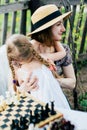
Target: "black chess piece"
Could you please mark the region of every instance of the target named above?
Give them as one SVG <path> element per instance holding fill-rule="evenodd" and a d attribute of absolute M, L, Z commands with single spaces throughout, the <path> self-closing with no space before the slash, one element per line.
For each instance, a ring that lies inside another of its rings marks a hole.
<path fill-rule="evenodd" d="M 70 130 L 74 130 L 75 128 L 75 126 L 71 124 L 70 129 Z"/>
<path fill-rule="evenodd" d="M 30 111 L 29 122 L 30 123 L 32 123 L 32 119 L 33 117 L 31 109 Z"/>
<path fill-rule="evenodd" d="M 61 128 L 63 129 L 61 130 L 70 130 L 70 123 L 66 122 L 67 123 L 63 124 Z"/>
<path fill-rule="evenodd" d="M 61 129 L 64 130 L 74 130 L 75 126 L 71 124 L 71 122 L 70 121 L 66 121 L 66 123 L 65 121 L 63 125 L 62 123 Z"/>
<path fill-rule="evenodd" d="M 40 114 L 38 109 L 36 108 L 34 112 L 35 119 L 35 123 L 39 123 L 40 121 Z"/>
<path fill-rule="evenodd" d="M 13 120 L 12 119 L 11 130 L 14 128 L 15 128 L 15 121 Z"/>
<path fill-rule="evenodd" d="M 59 130 L 59 127 L 57 122 L 54 122 L 51 127 L 50 130 Z M 61 129 L 60 128 L 60 130 L 61 130 Z"/>
<path fill-rule="evenodd" d="M 45 117 L 48 118 L 49 116 L 50 109 L 49 108 L 49 104 L 47 103 L 45 107 Z"/>
<path fill-rule="evenodd" d="M 42 121 L 49 117 L 50 107 L 49 109 L 49 104 L 48 103 L 44 106 L 46 107 L 41 106 L 40 117 L 40 121 Z"/>
<path fill-rule="evenodd" d="M 12 120 L 11 129 L 12 130 L 14 130 L 15 126 L 15 120 Z"/>
<path fill-rule="evenodd" d="M 30 111 L 29 121 L 31 121 L 28 123 L 32 124 L 30 123 L 36 124 L 36 119 L 35 115 L 32 115 L 32 111 Z"/>
<path fill-rule="evenodd" d="M 27 121 L 26 117 L 22 117 L 21 115 L 20 120 L 20 126 L 21 130 L 24 130 L 28 128 L 28 119 Z"/>
<path fill-rule="evenodd" d="M 40 118 L 40 122 L 41 121 L 45 120 L 45 112 L 43 108 L 43 106 L 41 106 Z"/>
<path fill-rule="evenodd" d="M 17 122 L 14 130 L 20 130 L 19 123 Z"/>
<path fill-rule="evenodd" d="M 19 123 L 19 121 L 17 120 L 12 120 L 11 130 L 20 130 Z"/>
<path fill-rule="evenodd" d="M 55 115 L 56 113 L 56 111 L 54 109 L 54 101 L 52 101 L 51 104 L 51 109 L 50 113 L 51 115 Z"/>

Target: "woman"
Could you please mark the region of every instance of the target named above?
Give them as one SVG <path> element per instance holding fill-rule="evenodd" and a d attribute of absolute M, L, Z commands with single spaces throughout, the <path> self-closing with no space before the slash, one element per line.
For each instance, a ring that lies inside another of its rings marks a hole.
<path fill-rule="evenodd" d="M 10 77 L 9 91 L 17 91 L 17 81 L 19 84 L 19 91 L 27 91 L 33 95 L 33 96 L 42 101 L 46 103 L 49 103 L 50 101 L 54 101 L 55 107 L 55 108 L 59 108 L 60 107 L 70 109 L 70 107 L 66 99 L 65 95 L 64 95 L 60 86 L 57 80 L 55 79 L 58 77 L 57 73 L 55 69 L 51 70 L 50 71 L 50 66 L 51 64 L 45 60 L 34 50 L 32 45 L 26 37 L 26 36 L 19 34 L 15 34 L 11 36 L 6 40 L 7 52 L 7 54 L 10 68 L 11 68 L 12 73 L 12 77 Z M 31 73 L 32 71 L 32 77 L 31 77 L 32 79 L 34 75 L 35 76 L 38 78 L 38 86 L 40 86 L 36 89 L 33 88 L 29 90 L 29 86 L 26 85 L 26 79 L 28 79 L 29 73 Z"/>
<path fill-rule="evenodd" d="M 35 50 L 38 51 L 41 56 L 46 59 L 49 59 L 56 63 L 58 72 L 59 74 L 63 72 L 64 77 L 63 77 L 59 79 L 58 80 L 61 86 L 65 88 L 73 89 L 75 86 L 76 80 L 74 70 L 72 63 L 72 57 L 71 59 L 70 49 L 66 46 L 64 46 L 66 53 L 66 55 L 65 56 L 61 55 L 61 52 L 59 52 L 59 49 L 62 49 L 63 47 L 61 43 L 62 35 L 62 34 L 65 30 L 63 23 L 63 20 L 70 16 L 71 12 L 71 11 L 64 14 L 61 14 L 61 13 L 58 9 L 56 5 L 52 4 L 48 4 L 38 8 L 33 14 L 31 18 L 32 23 L 35 29 L 33 29 L 35 30 L 27 35 L 31 37 L 31 42 Z"/>

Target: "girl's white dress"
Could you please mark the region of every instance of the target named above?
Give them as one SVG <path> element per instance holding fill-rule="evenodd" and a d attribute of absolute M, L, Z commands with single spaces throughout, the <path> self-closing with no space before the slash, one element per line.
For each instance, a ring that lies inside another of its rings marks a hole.
<path fill-rule="evenodd" d="M 35 91 L 31 91 L 31 94 L 36 98 L 46 103 L 52 104 L 51 103 L 51 101 L 54 101 L 54 104 L 55 108 L 60 108 L 58 107 L 63 108 L 71 109 L 70 108 L 70 107 L 66 98 L 58 82 L 54 77 L 52 73 L 49 69 L 50 68 L 48 68 L 44 65 L 42 65 L 42 67 L 33 71 L 33 75 L 31 76 L 35 76 L 34 75 L 38 77 L 39 81 L 38 83 L 39 87 L 39 89 Z M 23 69 L 19 69 L 20 76 L 22 76 L 19 78 L 26 79 L 26 77 L 28 73 L 29 72 L 24 71 Z"/>

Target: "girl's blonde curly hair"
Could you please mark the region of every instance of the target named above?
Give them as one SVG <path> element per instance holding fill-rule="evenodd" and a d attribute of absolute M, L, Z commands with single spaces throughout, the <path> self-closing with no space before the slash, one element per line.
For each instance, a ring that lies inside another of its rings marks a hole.
<path fill-rule="evenodd" d="M 34 59 L 40 62 L 45 65 L 49 68 L 50 68 L 51 64 L 48 62 L 38 54 L 39 53 L 35 51 L 32 45 L 29 41 L 27 37 L 21 34 L 13 34 L 13 35 L 9 37 L 6 41 L 7 49 L 7 54 L 10 68 L 11 68 L 13 79 L 14 84 L 14 88 L 15 92 L 17 88 L 16 89 L 15 76 L 15 71 L 13 66 L 12 63 L 13 60 L 20 61 L 30 62 L 29 61 L 30 57 L 32 59 Z M 55 70 L 51 70 L 53 74 L 56 78 L 59 78 L 59 76 Z"/>

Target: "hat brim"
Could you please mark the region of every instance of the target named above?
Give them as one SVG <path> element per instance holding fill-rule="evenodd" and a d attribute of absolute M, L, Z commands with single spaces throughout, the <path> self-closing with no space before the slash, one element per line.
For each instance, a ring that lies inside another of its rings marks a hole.
<path fill-rule="evenodd" d="M 29 36 L 33 34 L 41 31 L 53 25 L 59 21 L 63 19 L 65 19 L 69 17 L 71 15 L 72 11 L 70 11 L 68 12 L 63 14 L 52 20 L 48 22 L 42 26 L 32 32 L 27 34 L 27 36 Z"/>

